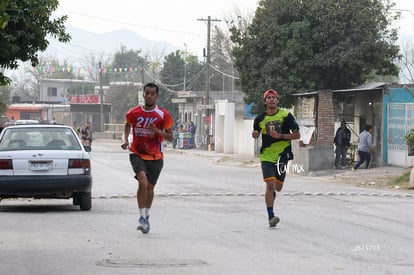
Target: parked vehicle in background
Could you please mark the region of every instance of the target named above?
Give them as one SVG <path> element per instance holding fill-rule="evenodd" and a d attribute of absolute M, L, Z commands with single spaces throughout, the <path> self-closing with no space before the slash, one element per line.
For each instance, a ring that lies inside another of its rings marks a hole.
<path fill-rule="evenodd" d="M 90 210 L 92 206 L 91 192 L 92 186 L 91 166 L 89 154 L 82 145 L 77 133 L 70 126 L 47 124 L 22 124 L 6 127 L 0 134 L 0 199 L 11 198 L 32 198 L 39 199 L 44 198 L 73 199 L 73 205 L 79 205 L 81 210 Z"/>

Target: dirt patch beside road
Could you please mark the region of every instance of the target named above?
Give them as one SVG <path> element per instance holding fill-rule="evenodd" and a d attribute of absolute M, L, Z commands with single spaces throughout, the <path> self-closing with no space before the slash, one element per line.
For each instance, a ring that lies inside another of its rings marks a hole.
<path fill-rule="evenodd" d="M 404 185 L 392 185 L 393 180 L 398 177 L 408 172 L 410 172 L 411 168 L 404 168 L 392 166 L 386 166 L 384 167 L 379 167 L 368 169 L 358 169 L 354 171 L 350 170 L 345 171 L 336 173 L 333 177 L 335 181 L 340 182 L 349 183 L 382 189 L 386 188 L 399 189 L 404 189 Z"/>

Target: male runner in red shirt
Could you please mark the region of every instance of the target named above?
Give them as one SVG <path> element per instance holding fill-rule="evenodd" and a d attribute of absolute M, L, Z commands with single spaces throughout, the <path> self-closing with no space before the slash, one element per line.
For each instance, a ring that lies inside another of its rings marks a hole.
<path fill-rule="evenodd" d="M 159 89 L 157 85 L 153 83 L 149 83 L 144 86 L 144 105 L 140 105 L 132 108 L 126 113 L 126 122 L 124 130 L 124 143 L 120 146 L 124 149 L 129 148 L 131 152 L 130 157 L 130 161 L 138 183 L 137 198 L 138 206 L 140 214 L 139 223 L 137 229 L 142 231 L 145 235 L 150 230 L 149 217 L 149 213 L 152 203 L 154 195 L 154 188 L 163 166 L 163 138 L 171 142 L 173 138 L 173 121 L 168 111 L 156 105 L 159 94 Z M 133 137 L 132 144 L 129 144 L 128 137 L 132 128 Z"/>

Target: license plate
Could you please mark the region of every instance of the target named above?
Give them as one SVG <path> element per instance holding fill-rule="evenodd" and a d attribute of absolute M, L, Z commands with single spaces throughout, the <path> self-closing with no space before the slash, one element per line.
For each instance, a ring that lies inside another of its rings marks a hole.
<path fill-rule="evenodd" d="M 41 171 L 42 170 L 49 170 L 50 164 L 49 166 L 49 162 L 32 162 L 31 165 L 31 170 Z"/>

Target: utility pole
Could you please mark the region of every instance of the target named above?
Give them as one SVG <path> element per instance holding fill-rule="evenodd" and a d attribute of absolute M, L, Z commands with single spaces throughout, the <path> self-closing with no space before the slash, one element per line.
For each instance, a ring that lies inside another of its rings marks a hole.
<path fill-rule="evenodd" d="M 205 57 L 206 55 L 206 99 L 205 104 L 207 109 L 206 110 L 206 115 L 209 120 L 208 126 L 208 130 L 209 136 L 207 136 L 207 147 L 209 143 L 210 145 L 210 136 L 212 132 L 210 129 L 211 123 L 212 118 L 210 116 L 210 112 L 209 108 L 210 102 L 210 67 L 211 63 L 210 54 L 210 41 L 211 27 L 211 23 L 212 21 L 216 22 L 220 22 L 222 20 L 217 19 L 213 19 L 209 16 L 208 15 L 207 19 L 196 19 L 199 21 L 207 21 L 207 51 Z"/>
<path fill-rule="evenodd" d="M 209 101 L 210 95 L 210 66 L 211 62 L 210 55 L 210 45 L 211 23 L 212 21 L 216 22 L 220 22 L 222 20 L 216 19 L 212 19 L 209 15 L 207 19 L 200 18 L 202 19 L 196 19 L 199 21 L 207 21 L 207 41 L 206 66 L 206 103 L 204 104 L 209 105 L 210 103 L 210 99 Z M 207 108 L 207 115 L 209 115 L 209 111 Z"/>
<path fill-rule="evenodd" d="M 187 45 L 188 44 L 184 43 L 185 49 L 186 49 L 184 59 L 184 82 L 183 91 L 187 90 L 186 89 L 186 76 L 187 72 L 186 69 L 187 65 L 186 62 L 187 64 L 186 58 L 187 60 Z"/>
<path fill-rule="evenodd" d="M 142 60 L 144 59 L 140 60 L 140 69 L 141 75 L 142 91 L 142 95 L 138 96 L 138 104 L 144 103 L 144 99 L 143 97 L 145 93 L 144 87 L 145 85 L 144 80 L 145 82 L 144 69 L 144 60 Z"/>
<path fill-rule="evenodd" d="M 103 103 L 103 96 L 102 79 L 102 65 L 100 61 L 99 63 L 99 73 L 100 91 L 100 117 L 101 123 L 100 127 L 102 132 L 104 132 L 104 120 Z"/>

